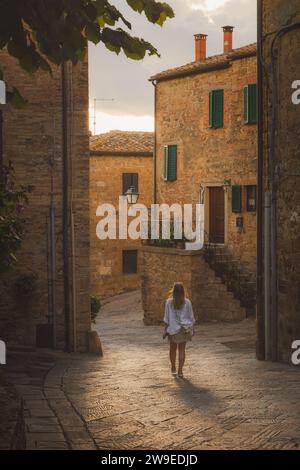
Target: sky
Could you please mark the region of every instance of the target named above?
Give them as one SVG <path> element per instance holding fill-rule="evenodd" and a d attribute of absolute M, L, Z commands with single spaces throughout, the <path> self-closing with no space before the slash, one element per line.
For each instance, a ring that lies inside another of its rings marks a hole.
<path fill-rule="evenodd" d="M 162 27 L 149 23 L 144 15 L 140 15 L 129 8 L 124 0 L 111 0 L 117 6 L 131 22 L 133 27 L 131 35 L 142 37 L 158 48 L 161 57 L 147 56 L 141 61 L 134 61 L 126 58 L 122 52 L 118 55 L 107 50 L 103 44 L 89 46 L 90 101 L 90 129 L 94 133 L 94 102 L 96 98 L 96 134 L 113 130 L 134 130 L 153 131 L 154 127 L 153 111 L 154 107 L 154 98 L 153 85 L 149 81 L 149 77 L 156 73 L 167 69 L 185 64 L 194 60 L 194 34 L 199 33 L 208 34 L 207 43 L 207 55 L 213 55 L 223 52 L 223 35 L 222 26 L 230 25 L 235 27 L 233 44 L 234 48 L 242 46 L 256 41 L 256 0 L 165 0 L 174 8 L 175 18 L 168 20 Z"/>

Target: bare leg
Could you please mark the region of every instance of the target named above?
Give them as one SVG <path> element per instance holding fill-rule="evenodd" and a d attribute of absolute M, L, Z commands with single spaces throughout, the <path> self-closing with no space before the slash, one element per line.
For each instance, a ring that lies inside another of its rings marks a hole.
<path fill-rule="evenodd" d="M 170 359 L 172 370 L 172 372 L 176 371 L 176 360 L 177 344 L 176 344 L 171 341 L 170 342 Z"/>
<path fill-rule="evenodd" d="M 183 370 L 183 368 L 185 361 L 185 353 L 186 343 L 182 343 L 178 345 L 179 351 L 179 365 L 178 374 L 182 374 Z"/>

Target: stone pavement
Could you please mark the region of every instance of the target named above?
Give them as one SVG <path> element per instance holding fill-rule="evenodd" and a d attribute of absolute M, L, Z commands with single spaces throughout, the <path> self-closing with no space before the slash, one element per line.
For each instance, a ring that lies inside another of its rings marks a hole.
<path fill-rule="evenodd" d="M 188 346 L 184 380 L 171 377 L 168 359 L 168 343 L 162 341 L 160 327 L 144 327 L 142 320 L 141 300 L 138 291 L 120 295 L 109 300 L 101 310 L 96 328 L 100 333 L 104 350 L 104 358 L 97 358 L 86 355 L 56 355 L 44 378 L 42 386 L 24 376 L 24 383 L 17 386 L 24 398 L 27 448 L 76 449 L 296 449 L 300 446 L 300 405 L 299 368 L 293 368 L 286 365 L 258 362 L 255 358 L 255 322 L 251 319 L 235 324 L 211 324 L 199 325 L 193 343 Z"/>

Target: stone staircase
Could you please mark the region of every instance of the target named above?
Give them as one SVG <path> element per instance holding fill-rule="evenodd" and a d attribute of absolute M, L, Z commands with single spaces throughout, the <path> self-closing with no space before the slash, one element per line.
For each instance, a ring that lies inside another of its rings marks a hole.
<path fill-rule="evenodd" d="M 255 315 L 256 305 L 256 280 L 254 275 L 243 267 L 239 259 L 233 257 L 224 246 L 210 244 L 205 246 L 204 258 L 210 269 L 214 271 L 215 275 L 227 291 L 240 305 L 246 312 L 246 316 Z"/>
<path fill-rule="evenodd" d="M 197 284 L 197 288 L 194 289 L 193 299 L 194 309 L 198 322 L 235 322 L 243 320 L 247 317 L 246 309 L 242 307 L 240 301 L 234 297 L 234 293 L 229 291 L 227 287 L 217 275 L 213 269 L 209 265 L 203 256 L 198 262 L 198 270 L 197 275 L 194 271 L 194 284 Z"/>

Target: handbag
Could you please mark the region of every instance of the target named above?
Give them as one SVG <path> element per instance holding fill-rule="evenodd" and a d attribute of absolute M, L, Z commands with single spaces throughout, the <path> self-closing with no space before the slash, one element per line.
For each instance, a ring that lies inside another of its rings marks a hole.
<path fill-rule="evenodd" d="M 193 336 L 194 336 L 194 330 L 193 326 L 189 326 L 183 325 L 182 326 L 180 317 L 177 311 L 175 309 L 175 314 L 177 318 L 178 323 L 181 325 L 179 332 L 174 335 L 172 335 L 172 339 L 175 343 L 186 342 L 191 341 Z"/>

